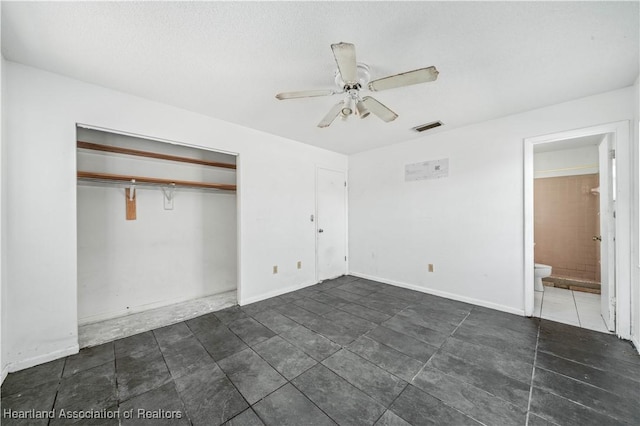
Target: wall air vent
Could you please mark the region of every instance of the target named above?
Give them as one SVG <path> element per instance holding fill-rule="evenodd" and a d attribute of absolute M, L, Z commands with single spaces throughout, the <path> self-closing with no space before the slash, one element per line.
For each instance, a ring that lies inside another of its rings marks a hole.
<path fill-rule="evenodd" d="M 433 122 L 417 126 L 412 129 L 413 130 L 417 132 L 423 132 L 443 125 L 443 123 L 439 121 L 435 121 L 437 122 Z"/>

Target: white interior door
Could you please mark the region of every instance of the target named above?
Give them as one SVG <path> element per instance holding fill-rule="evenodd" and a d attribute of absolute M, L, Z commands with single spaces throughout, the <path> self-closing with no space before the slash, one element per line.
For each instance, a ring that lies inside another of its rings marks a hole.
<path fill-rule="evenodd" d="M 316 176 L 316 201 L 317 205 L 316 224 L 316 247 L 317 277 L 318 281 L 334 278 L 346 273 L 346 183 L 345 172 L 318 168 Z"/>
<path fill-rule="evenodd" d="M 611 331 L 615 331 L 615 223 L 614 219 L 615 205 L 615 165 L 612 153 L 614 149 L 611 136 L 607 135 L 599 146 L 600 202 L 600 236 L 601 290 L 601 313 L 607 327 Z"/>

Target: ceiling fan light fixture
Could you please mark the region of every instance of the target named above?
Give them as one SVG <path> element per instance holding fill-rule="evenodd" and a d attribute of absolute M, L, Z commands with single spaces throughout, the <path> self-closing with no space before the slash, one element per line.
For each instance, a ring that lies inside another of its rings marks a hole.
<path fill-rule="evenodd" d="M 344 100 L 344 105 L 341 111 L 342 115 L 346 117 L 347 116 L 353 114 L 354 108 L 354 103 L 353 99 L 349 96 Z"/>
<path fill-rule="evenodd" d="M 367 117 L 370 113 L 369 111 L 364 104 L 362 100 L 359 100 L 356 104 L 356 112 L 358 116 L 362 119 Z"/>

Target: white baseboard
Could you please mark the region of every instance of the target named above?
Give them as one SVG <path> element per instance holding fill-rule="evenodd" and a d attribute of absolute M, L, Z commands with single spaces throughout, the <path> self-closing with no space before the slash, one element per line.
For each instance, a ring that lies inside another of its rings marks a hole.
<path fill-rule="evenodd" d="M 78 353 L 79 351 L 79 344 L 75 344 L 67 348 L 51 352 L 47 354 L 40 355 L 8 364 L 5 368 L 8 372 L 15 372 L 61 358 Z M 3 380 L 5 374 L 3 368 Z"/>
<path fill-rule="evenodd" d="M 310 284 L 295 285 L 280 289 L 267 293 L 238 301 L 239 306 L 244 306 L 253 303 L 268 299 L 274 297 L 294 291 L 299 290 L 316 284 L 318 283 L 308 283 Z"/>
<path fill-rule="evenodd" d="M 445 298 L 467 303 L 484 307 L 525 317 L 523 309 L 518 309 L 507 306 L 485 301 L 456 294 L 423 287 L 413 284 L 392 280 L 351 271 L 349 274 L 357 277 L 380 282 L 429 294 Z"/>

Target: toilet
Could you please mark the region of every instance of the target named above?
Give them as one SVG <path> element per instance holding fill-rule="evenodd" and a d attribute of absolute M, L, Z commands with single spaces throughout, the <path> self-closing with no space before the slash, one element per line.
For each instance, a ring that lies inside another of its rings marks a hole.
<path fill-rule="evenodd" d="M 534 290 L 544 292 L 544 287 L 542 282 L 542 278 L 549 277 L 552 272 L 552 267 L 548 265 L 535 263 L 534 272 Z"/>

